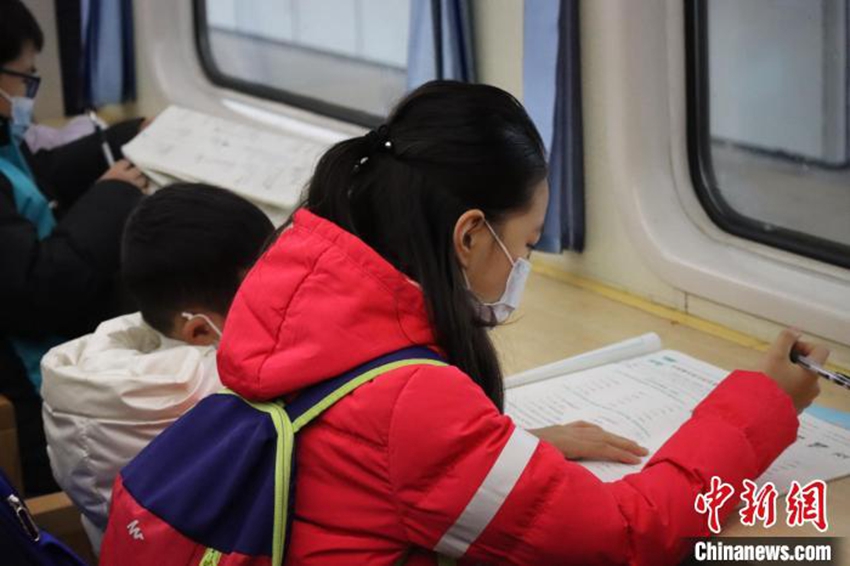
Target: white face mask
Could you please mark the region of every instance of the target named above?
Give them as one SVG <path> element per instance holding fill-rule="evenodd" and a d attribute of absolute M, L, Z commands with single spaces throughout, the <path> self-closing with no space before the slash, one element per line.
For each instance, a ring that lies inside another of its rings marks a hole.
<path fill-rule="evenodd" d="M 200 313 L 196 313 L 182 312 L 181 316 L 188 321 L 190 321 L 195 318 L 200 318 L 206 322 L 216 333 L 220 341 L 222 336 L 222 332 L 212 321 L 207 315 Z"/>
<path fill-rule="evenodd" d="M 13 97 L 9 95 L 6 91 L 0 88 L 0 96 L 9 101 L 11 108 L 10 116 L 12 129 L 12 134 L 19 143 L 23 138 L 24 134 L 31 124 L 33 111 L 34 102 L 33 98 L 17 96 Z"/>
<path fill-rule="evenodd" d="M 511 264 L 512 268 L 505 285 L 504 291 L 498 300 L 490 303 L 484 302 L 476 298 L 475 304 L 479 315 L 482 319 L 496 322 L 500 324 L 507 320 L 514 310 L 518 307 L 531 267 L 530 262 L 524 258 L 513 259 L 509 251 L 488 222 L 485 219 L 485 224 Z M 467 288 L 474 293 L 464 272 Z"/>

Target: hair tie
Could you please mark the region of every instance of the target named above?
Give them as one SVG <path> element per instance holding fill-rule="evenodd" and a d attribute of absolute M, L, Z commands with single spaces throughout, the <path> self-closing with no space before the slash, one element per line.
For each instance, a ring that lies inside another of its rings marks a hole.
<path fill-rule="evenodd" d="M 392 150 L 393 145 L 389 137 L 389 127 L 385 124 L 383 124 L 377 128 L 372 130 L 366 134 L 366 138 L 369 144 L 370 153 L 381 149 Z"/>
<path fill-rule="evenodd" d="M 392 141 L 389 138 L 389 130 L 388 125 L 384 124 L 370 131 L 363 137 L 367 143 L 367 152 L 365 156 L 361 157 L 354 167 L 353 172 L 356 173 L 365 165 L 373 154 L 378 151 L 387 151 L 392 153 L 394 148 Z"/>

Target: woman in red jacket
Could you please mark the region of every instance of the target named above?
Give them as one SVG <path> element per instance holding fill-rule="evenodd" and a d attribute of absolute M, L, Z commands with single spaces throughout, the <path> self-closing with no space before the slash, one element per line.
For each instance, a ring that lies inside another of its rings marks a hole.
<path fill-rule="evenodd" d="M 550 429 L 561 450 L 516 426 L 503 413 L 503 377 L 486 329 L 502 321 L 516 305 L 528 268 L 526 259 L 540 234 L 548 199 L 547 170 L 541 139 L 521 105 L 507 93 L 490 86 L 433 81 L 404 98 L 382 128 L 334 146 L 319 161 L 304 204 L 247 277 L 232 306 L 218 354 L 220 374 L 225 385 L 250 399 L 272 399 L 293 394 L 384 354 L 413 345 L 424 345 L 440 353 L 451 365 L 402 367 L 354 390 L 299 435 L 294 517 L 287 552 L 287 564 L 434 564 L 438 554 L 465 563 L 531 564 L 675 564 L 689 549 L 685 537 L 707 535 L 706 519 L 694 511 L 694 501 L 715 475 L 732 484 L 757 477 L 796 438 L 799 411 L 817 395 L 817 378 L 787 361 L 796 336 L 785 332 L 766 359 L 764 373 L 735 371 L 695 409 L 693 416 L 636 474 L 605 484 L 583 467 L 563 457 L 573 443 Z M 822 360 L 826 352 L 798 343 L 805 352 Z M 722 509 L 724 518 L 735 506 L 732 500 Z"/>

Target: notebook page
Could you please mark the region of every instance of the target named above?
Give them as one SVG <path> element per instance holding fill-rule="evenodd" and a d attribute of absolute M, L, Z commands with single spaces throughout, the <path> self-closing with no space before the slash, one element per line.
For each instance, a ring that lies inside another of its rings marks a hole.
<path fill-rule="evenodd" d="M 768 481 L 773 482 L 780 493 L 787 492 L 793 479 L 802 485 L 814 479 L 830 480 L 850 475 L 850 431 L 804 413 L 801 416 L 797 442 L 787 449 L 757 481 L 760 485 Z"/>
<path fill-rule="evenodd" d="M 581 420 L 597 424 L 609 431 L 634 440 L 653 452 L 690 416 L 692 407 L 699 403 L 725 375 L 724 371 L 675 352 L 663 350 L 658 352 L 511 389 L 506 391 L 505 411 L 520 426 L 529 429 Z M 605 481 L 613 479 L 640 468 L 616 463 L 591 462 L 584 464 Z"/>
<path fill-rule="evenodd" d="M 154 122 L 123 147 L 124 154 L 140 168 L 190 182 L 203 182 L 227 188 L 255 201 L 286 208 L 294 207 L 320 156 L 327 149 L 328 144 L 293 135 L 278 134 L 172 105 L 159 115 Z"/>
<path fill-rule="evenodd" d="M 597 424 L 609 431 L 636 441 L 653 453 L 691 416 L 692 409 L 727 375 L 726 371 L 678 352 L 664 350 L 659 352 L 612 364 L 507 390 L 506 394 L 505 411 L 520 426 L 527 429 L 582 420 Z M 780 456 L 758 482 L 773 481 L 780 492 L 787 491 L 793 478 L 803 483 L 813 479 L 832 479 L 850 474 L 850 432 L 805 414 L 801 420 L 798 440 Z M 639 470 L 643 466 L 606 462 L 579 462 L 604 481 L 614 481 Z"/>
<path fill-rule="evenodd" d="M 616 343 L 572 357 L 535 368 L 505 378 L 505 385 L 507 389 L 571 373 L 636 357 L 661 350 L 661 339 L 656 333 L 648 333 Z"/>

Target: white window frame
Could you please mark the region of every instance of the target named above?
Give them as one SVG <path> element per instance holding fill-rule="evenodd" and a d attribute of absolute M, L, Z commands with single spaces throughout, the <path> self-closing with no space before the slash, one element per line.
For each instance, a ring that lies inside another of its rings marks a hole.
<path fill-rule="evenodd" d="M 683 0 L 660 0 L 653 2 L 622 2 L 618 0 L 600 0 L 592 22 L 585 19 L 582 24 L 598 25 L 600 29 L 586 29 L 586 34 L 602 33 L 609 44 L 604 51 L 603 61 L 593 61 L 605 68 L 593 70 L 604 84 L 597 90 L 603 94 L 593 102 L 605 108 L 601 121 L 603 148 L 612 167 L 608 177 L 617 196 L 619 217 L 644 260 L 659 277 L 677 288 L 739 310 L 785 324 L 803 327 L 811 332 L 842 343 L 850 343 L 850 271 L 735 236 L 720 230 L 710 219 L 698 199 L 690 176 L 687 136 L 685 7 Z"/>

